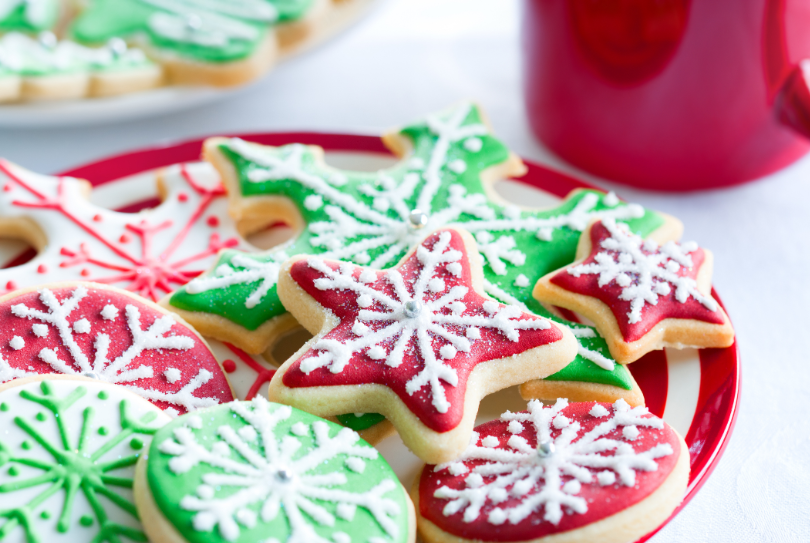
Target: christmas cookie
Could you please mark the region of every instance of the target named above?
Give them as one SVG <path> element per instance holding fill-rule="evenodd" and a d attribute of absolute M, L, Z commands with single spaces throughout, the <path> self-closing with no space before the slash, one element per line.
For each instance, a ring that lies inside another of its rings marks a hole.
<path fill-rule="evenodd" d="M 576 311 L 596 323 L 596 327 L 606 339 L 612 356 L 621 363 L 633 362 L 649 351 L 666 347 L 722 348 L 730 346 L 734 340 L 734 332 L 727 315 L 711 293 L 712 254 L 693 242 L 679 243 L 671 241 L 662 245 L 632 233 L 623 225 L 607 218 L 593 222 L 580 238 L 576 262 L 543 277 L 535 286 L 534 296 L 539 300 Z"/>
<path fill-rule="evenodd" d="M 16 291 L 0 298 L 0 381 L 4 382 L 39 374 L 82 375 L 124 387 L 174 415 L 233 400 L 233 396 L 225 375 L 203 339 L 175 316 L 158 306 L 128 292 L 94 283 L 55 283 Z"/>
<path fill-rule="evenodd" d="M 16 32 L 0 37 L 0 102 L 7 101 L 79 98 L 89 96 L 108 96 L 144 90 L 158 86 L 162 79 L 162 71 L 160 67 L 148 59 L 140 49 L 128 47 L 123 40 L 116 38 L 99 47 L 88 48 L 69 40 L 59 40 L 49 32 L 40 34 L 37 39 Z"/>
<path fill-rule="evenodd" d="M 315 337 L 279 369 L 269 388 L 269 398 L 321 416 L 358 412 L 375 412 L 384 415 L 396 427 L 405 444 L 419 457 L 432 462 L 448 461 L 461 453 L 469 440 L 480 400 L 492 392 L 556 372 L 576 356 L 576 340 L 567 328 L 513 306 L 500 304 L 483 294 L 483 274 L 473 238 L 462 230 L 444 229 L 430 235 L 395 267 L 385 271 L 303 255 L 290 259 L 279 273 L 279 293 L 284 304 Z"/>
<path fill-rule="evenodd" d="M 492 135 L 478 106 L 463 104 L 383 137 L 389 148 L 404 160 L 392 168 L 373 173 L 340 171 L 325 165 L 321 148 L 299 145 L 267 147 L 235 139 L 211 139 L 205 145 L 205 155 L 218 169 L 228 190 L 231 215 L 241 222 L 277 220 L 290 224 L 300 232 L 289 244 L 255 256 L 225 250 L 211 270 L 163 301 L 203 332 L 255 353 L 263 352 L 294 325 L 278 298 L 276 287 L 279 267 L 292 254 L 315 254 L 379 268 L 391 267 L 434 229 L 452 224 L 472 232 L 484 257 L 484 289 L 496 299 L 543 316 L 554 318 L 531 294 L 533 285 L 541 276 L 573 261 L 580 233 L 593 218 L 611 217 L 627 223 L 633 231 L 663 242 L 679 237 L 681 225 L 672 218 L 619 200 L 615 195 L 589 190 L 574 191 L 556 209 L 527 210 L 500 201 L 491 186 L 498 179 L 522 174 L 525 170 L 520 160 Z M 575 331 L 580 344 L 578 356 L 565 369 L 539 382 L 537 392 L 547 398 L 567 397 L 615 400 L 621 397 L 633 405 L 644 404 L 641 392 L 627 369 L 614 363 L 605 343 L 592 327 L 577 325 Z"/>
<path fill-rule="evenodd" d="M 33 33 L 52 29 L 59 19 L 61 9 L 61 0 L 3 0 L 0 4 L 0 32 L 11 32 L 15 31 Z"/>
<path fill-rule="evenodd" d="M 653 530 L 666 520 L 681 501 L 686 490 L 689 474 L 689 452 L 683 440 L 673 429 L 641 407 L 632 408 L 621 399 L 613 404 L 588 402 L 574 403 L 561 399 L 547 408 L 537 400 L 529 402 L 528 411 L 503 414 L 500 419 L 478 426 L 468 447 L 459 458 L 446 464 L 425 466 L 411 491 L 416 508 L 420 535 L 426 543 L 507 542 L 557 543 L 582 542 L 631 543 Z"/>
<path fill-rule="evenodd" d="M 51 542 L 58 543 L 147 541 L 137 512 L 132 489 L 136 462 L 149 445 L 156 430 L 171 420 L 167 414 L 123 387 L 89 379 L 54 375 L 22 379 L 0 386 L 0 414 L 2 461 L 0 472 L 0 537 L 4 541 Z"/>
<path fill-rule="evenodd" d="M 184 164 L 170 167 L 163 171 L 158 182 L 162 203 L 155 208 L 136 213 L 121 213 L 98 207 L 87 200 L 91 188 L 87 182 L 71 178 L 42 176 L 0 159 L 0 236 L 25 239 L 38 251 L 37 256 L 25 264 L 0 271 L 0 289 L 7 291 L 48 282 L 71 280 L 88 280 L 122 287 L 153 300 L 196 277 L 215 260 L 217 252 L 223 248 L 254 249 L 239 237 L 234 224 L 227 215 L 223 188 L 215 171 L 206 163 Z"/>
<path fill-rule="evenodd" d="M 376 450 L 360 439 L 356 433 L 288 406 L 270 403 L 258 396 L 250 402 L 235 402 L 177 418 L 157 433 L 146 456 L 138 464 L 135 487 L 138 509 L 150 540 L 156 543 L 266 542 L 337 543 L 406 543 L 416 540 L 413 506 L 393 471 Z"/>

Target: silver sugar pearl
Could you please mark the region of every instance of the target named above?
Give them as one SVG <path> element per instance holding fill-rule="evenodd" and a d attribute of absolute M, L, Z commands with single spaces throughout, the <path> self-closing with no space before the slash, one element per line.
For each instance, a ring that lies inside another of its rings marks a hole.
<path fill-rule="evenodd" d="M 275 474 L 275 478 L 280 482 L 287 482 L 292 479 L 293 475 L 289 469 L 285 468 L 280 468 L 282 469 L 277 470 Z"/>
<path fill-rule="evenodd" d="M 551 455 L 555 452 L 555 444 L 551 441 L 543 441 L 538 444 L 537 451 L 538 456 L 543 457 L 547 457 Z"/>
<path fill-rule="evenodd" d="M 417 317 L 420 313 L 422 309 L 422 305 L 419 301 L 413 300 L 409 300 L 404 305 L 404 312 L 405 316 L 409 318 L 413 318 Z"/>
<path fill-rule="evenodd" d="M 100 380 L 101 379 L 98 373 L 92 371 L 86 372 L 85 372 L 81 375 L 87 378 L 98 380 Z"/>
<path fill-rule="evenodd" d="M 428 215 L 420 210 L 419 209 L 415 209 L 409 213 L 409 221 L 412 228 L 418 229 L 422 228 L 426 226 L 428 221 Z"/>

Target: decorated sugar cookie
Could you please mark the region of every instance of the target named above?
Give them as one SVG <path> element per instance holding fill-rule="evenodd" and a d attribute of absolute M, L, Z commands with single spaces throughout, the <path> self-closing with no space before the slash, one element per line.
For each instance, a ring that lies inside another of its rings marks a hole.
<path fill-rule="evenodd" d="M 102 43 L 116 36 L 138 42 L 164 66 L 171 82 L 187 84 L 209 84 L 225 86 L 242 84 L 264 73 L 277 59 L 279 46 L 287 45 L 288 41 L 307 38 L 314 20 L 329 16 L 330 0 L 185 0 L 96 0 L 88 5 L 72 23 L 70 29 L 73 36 L 83 43 Z M 276 36 L 276 28 L 280 28 L 281 37 Z"/>
<path fill-rule="evenodd" d="M 162 78 L 162 72 L 160 67 L 148 59 L 140 49 L 128 47 L 122 39 L 112 39 L 103 46 L 88 48 L 69 40 L 59 40 L 49 32 L 41 33 L 36 39 L 18 32 L 13 32 L 0 37 L 0 102 L 6 101 L 78 98 L 89 96 L 108 96 L 148 89 L 160 85 Z"/>
<path fill-rule="evenodd" d="M 216 359 L 200 336 L 173 315 L 158 306 L 122 290 L 91 283 L 57 283 L 16 291 L 0 298 L 0 381 L 4 382 L 30 376 L 51 373 L 86 376 L 122 386 L 147 399 L 174 415 L 233 400 L 231 389 Z"/>
<path fill-rule="evenodd" d="M 611 352 L 617 361 L 628 364 L 654 349 L 692 347 L 701 348 L 730 346 L 734 340 L 734 333 L 727 315 L 711 294 L 712 254 L 692 242 L 684 243 L 668 242 L 662 245 L 629 232 L 625 226 L 610 219 L 593 222 L 582 236 L 577 251 L 577 261 L 542 278 L 535 287 L 534 294 L 537 299 L 576 311 L 593 321 L 607 341 Z"/>
<path fill-rule="evenodd" d="M 137 213 L 114 212 L 87 201 L 90 187 L 86 182 L 71 178 L 57 178 L 36 174 L 4 161 L 0 162 L 0 235 L 23 238 L 38 250 L 38 256 L 25 264 L 0 271 L 0 288 L 7 291 L 48 282 L 71 280 L 86 280 L 119 286 L 154 300 L 194 278 L 213 262 L 218 251 L 223 248 L 253 249 L 239 237 L 234 224 L 227 216 L 223 189 L 216 174 L 209 165 L 202 163 L 177 165 L 167 168 L 160 176 L 159 187 L 163 202 L 155 208 Z"/>
<path fill-rule="evenodd" d="M 285 405 L 272 404 L 258 396 L 250 402 L 236 402 L 177 418 L 156 434 L 148 454 L 139 464 L 135 488 L 138 508 L 150 539 L 154 543 L 177 542 L 202 543 L 220 542 L 241 543 L 265 542 L 294 543 L 406 543 L 416 540 L 413 506 L 393 471 L 375 449 L 361 440 L 355 432 Z"/>
<path fill-rule="evenodd" d="M 51 29 L 56 24 L 60 10 L 60 0 L 3 0 L 0 4 L 0 32 L 37 32 Z"/>
<path fill-rule="evenodd" d="M 147 541 L 133 497 L 135 465 L 140 455 L 147 450 L 155 431 L 171 420 L 167 414 L 123 387 L 79 377 L 42 376 L 0 385 L 0 425 L 3 429 L 0 443 L 3 464 L 0 470 L 0 538 L 4 541 L 14 541 L 66 543 L 84 542 L 115 543 Z"/>
<path fill-rule="evenodd" d="M 574 403 L 561 399 L 548 407 L 535 400 L 529 402 L 528 411 L 517 413 L 506 412 L 497 420 L 478 426 L 468 447 L 459 458 L 446 464 L 425 466 L 415 483 L 412 494 L 416 507 L 420 535 L 426 543 L 449 542 L 584 542 L 632 543 L 663 523 L 682 500 L 689 476 L 689 452 L 683 440 L 673 429 L 641 407 L 632 408 L 621 399 L 613 404 L 588 402 Z"/>
<path fill-rule="evenodd" d="M 279 267 L 291 254 L 316 254 L 379 268 L 391 267 L 435 228 L 457 224 L 474 234 L 484 258 L 484 287 L 490 296 L 544 316 L 551 316 L 531 295 L 533 284 L 545 274 L 573 261 L 580 233 L 592 218 L 611 217 L 627 222 L 635 232 L 664 241 L 678 237 L 681 226 L 673 219 L 596 191 L 575 191 L 556 209 L 539 211 L 498 203 L 490 185 L 497 179 L 524 173 L 521 161 L 491 134 L 478 107 L 464 104 L 384 137 L 385 143 L 399 156 L 409 156 L 395 167 L 374 173 L 338 171 L 325 165 L 320 148 L 297 145 L 266 147 L 239 140 L 212 139 L 205 144 L 205 155 L 219 170 L 228 189 L 231 215 L 241 221 L 273 216 L 295 226 L 301 233 L 288 245 L 256 256 L 225 251 L 213 268 L 165 301 L 205 334 L 231 342 L 250 352 L 262 352 L 289 328 L 290 321 L 275 292 Z M 592 397 L 597 391 L 609 399 L 624 398 L 632 404 L 643 404 L 643 398 L 629 371 L 613 362 L 605 343 L 592 327 L 576 326 L 581 348 L 577 357 L 567 368 L 543 381 L 541 392 L 552 399 L 562 395 Z"/>
<path fill-rule="evenodd" d="M 280 299 L 315 337 L 281 367 L 269 387 L 269 398 L 323 416 L 372 411 L 384 415 L 397 429 L 405 444 L 421 458 L 431 461 L 447 461 L 460 453 L 469 439 L 480 399 L 495 391 L 556 372 L 576 356 L 576 342 L 569 330 L 513 306 L 501 304 L 483 294 L 481 265 L 471 235 L 460 230 L 448 229 L 433 233 L 395 267 L 385 272 L 310 256 L 297 256 L 283 265 L 279 280 Z"/>

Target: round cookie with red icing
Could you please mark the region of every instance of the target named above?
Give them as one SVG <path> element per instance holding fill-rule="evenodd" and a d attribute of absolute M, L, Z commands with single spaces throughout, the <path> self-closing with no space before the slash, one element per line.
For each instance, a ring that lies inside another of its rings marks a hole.
<path fill-rule="evenodd" d="M 623 399 L 613 403 L 582 402 L 572 403 L 560 398 L 554 405 L 546 406 L 535 400 L 529 402 L 527 411 L 516 413 L 506 412 L 499 419 L 478 426 L 468 447 L 458 460 L 443 464 L 425 466 L 412 488 L 420 535 L 426 543 L 498 542 L 567 543 L 598 541 L 602 543 L 630 543 L 654 529 L 666 520 L 681 501 L 687 486 L 689 474 L 689 452 L 683 439 L 662 420 L 650 414 L 645 407 L 630 407 Z"/>
<path fill-rule="evenodd" d="M 171 414 L 181 414 L 201 408 L 232 401 L 234 397 L 224 373 L 205 341 L 176 315 L 131 293 L 101 284 L 79 282 L 46 284 L 39 287 L 19 290 L 0 298 L 0 382 L 41 374 L 80 375 L 123 386 Z"/>

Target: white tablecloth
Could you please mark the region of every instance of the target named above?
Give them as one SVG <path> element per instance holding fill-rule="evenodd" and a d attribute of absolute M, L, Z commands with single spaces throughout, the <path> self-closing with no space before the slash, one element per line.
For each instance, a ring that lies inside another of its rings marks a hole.
<path fill-rule="evenodd" d="M 0 155 L 36 171 L 53 172 L 108 155 L 151 144 L 218 133 L 304 129 L 375 133 L 447 106 L 462 98 L 473 98 L 485 107 L 498 135 L 522 156 L 571 173 L 577 171 L 555 158 L 532 138 L 525 120 L 522 100 L 518 33 L 519 5 L 513 0 L 382 0 L 374 11 L 345 34 L 315 50 L 278 67 L 270 77 L 213 106 L 131 123 L 96 127 L 0 131 Z M 808 333 L 809 288 L 801 284 L 810 277 L 810 245 L 807 220 L 810 195 L 810 156 L 769 178 L 737 188 L 687 195 L 665 195 L 614 187 L 623 197 L 682 218 L 687 236 L 712 249 L 716 256 L 714 281 L 736 326 L 743 360 L 743 390 L 738 422 L 727 451 L 705 486 L 679 516 L 654 538 L 655 543 L 696 541 L 729 542 L 810 542 L 810 425 L 808 421 L 810 360 L 800 340 Z M 578 175 L 605 186 L 610 185 L 583 174 Z"/>

